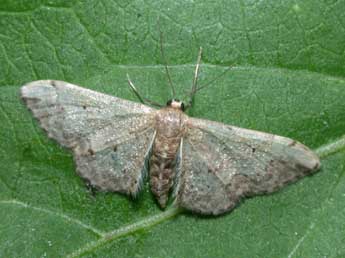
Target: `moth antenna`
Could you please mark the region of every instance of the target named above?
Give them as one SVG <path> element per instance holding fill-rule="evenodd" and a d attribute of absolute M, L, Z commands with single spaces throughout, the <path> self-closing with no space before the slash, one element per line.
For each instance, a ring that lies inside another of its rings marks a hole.
<path fill-rule="evenodd" d="M 233 66 L 229 66 L 228 68 L 227 66 L 227 69 L 217 76 L 209 81 L 203 85 L 199 87 L 196 88 L 194 94 L 198 91 L 210 85 L 216 81 L 224 76 L 227 72 L 233 68 Z"/>
<path fill-rule="evenodd" d="M 138 98 L 142 104 L 147 104 L 161 108 L 164 106 L 160 104 L 147 98 L 141 96 L 141 95 L 134 85 L 132 81 L 131 81 L 129 76 L 127 72 L 127 78 L 129 85 L 129 86 Z"/>
<path fill-rule="evenodd" d="M 193 80 L 191 93 L 190 91 L 189 95 L 189 99 L 187 104 L 185 108 L 186 109 L 190 108 L 192 106 L 194 97 L 196 92 L 197 92 L 197 84 L 199 72 L 200 65 L 201 61 L 202 53 L 202 47 L 200 47 L 199 50 L 197 61 L 197 63 L 195 67 L 194 75 Z"/>
<path fill-rule="evenodd" d="M 139 93 L 134 85 L 130 79 L 129 75 L 128 74 L 127 72 L 127 78 L 129 85 L 129 86 L 138 98 L 140 101 L 141 102 L 144 104 L 145 104 L 145 102 Z"/>
<path fill-rule="evenodd" d="M 170 72 L 168 66 L 164 51 L 163 44 L 163 34 L 160 27 L 160 16 L 158 19 L 158 27 L 160 35 L 160 49 L 161 55 L 164 65 L 165 69 L 169 84 L 171 88 L 172 98 L 174 99 L 176 95 L 175 92 L 175 88 L 172 82 L 171 75 L 170 77 Z"/>
<path fill-rule="evenodd" d="M 202 53 L 202 47 L 200 47 L 199 50 L 197 62 L 195 69 L 192 88 L 192 93 L 196 90 L 197 86 L 197 82 L 198 78 L 199 69 L 201 61 Z"/>

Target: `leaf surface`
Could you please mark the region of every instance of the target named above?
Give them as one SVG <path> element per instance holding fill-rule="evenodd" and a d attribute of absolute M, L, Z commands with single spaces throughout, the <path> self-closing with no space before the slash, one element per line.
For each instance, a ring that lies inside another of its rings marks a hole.
<path fill-rule="evenodd" d="M 345 43 L 345 1 L 232 1 L 63 1 L 20 1 L 0 0 L 0 222 L 0 257 L 295 257 L 341 257 L 345 255 L 345 182 L 344 178 L 345 168 L 345 93 L 344 89 Z M 199 84 L 204 85 L 232 66 L 226 74 L 198 93 L 189 115 L 294 138 L 313 148 L 321 156 L 322 168 L 319 173 L 298 182 L 273 195 L 253 198 L 245 201 L 232 212 L 220 217 L 201 217 L 172 208 L 160 211 L 147 185 L 139 199 L 133 201 L 124 196 L 111 193 L 91 193 L 76 174 L 71 153 L 47 138 L 19 99 L 18 90 L 25 82 L 41 79 L 55 79 L 62 80 L 126 99 L 138 101 L 127 85 L 126 76 L 127 72 L 138 89 L 149 98 L 164 103 L 171 97 L 160 52 L 158 22 L 163 33 L 165 54 L 170 66 L 170 72 L 179 97 L 186 100 L 186 93 L 190 89 L 198 50 L 201 45 L 204 51 Z"/>

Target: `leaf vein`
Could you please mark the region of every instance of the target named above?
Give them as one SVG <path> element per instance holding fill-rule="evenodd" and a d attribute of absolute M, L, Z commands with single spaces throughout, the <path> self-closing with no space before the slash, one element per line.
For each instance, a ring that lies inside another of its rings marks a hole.
<path fill-rule="evenodd" d="M 301 245 L 304 241 L 306 237 L 312 230 L 315 226 L 315 223 L 311 223 L 308 229 L 307 228 L 307 232 L 299 239 L 294 247 L 290 253 L 289 252 L 288 258 L 292 258 L 294 254 L 295 254 L 297 250 Z"/>
<path fill-rule="evenodd" d="M 331 142 L 327 144 L 321 146 L 316 149 L 315 148 L 316 155 L 317 153 L 320 157 L 321 158 L 325 158 L 331 155 L 341 151 L 345 150 L 345 135 L 343 135 L 343 136 L 334 141 Z"/>
<path fill-rule="evenodd" d="M 143 229 L 145 229 L 156 225 L 160 223 L 168 220 L 176 216 L 182 212 L 182 208 L 174 207 L 156 215 L 152 216 L 122 227 L 109 232 L 105 234 L 97 241 L 91 242 L 70 254 L 66 256 L 66 258 L 81 257 L 85 254 L 114 240 L 131 234 Z"/>
<path fill-rule="evenodd" d="M 95 45 L 104 58 L 108 61 L 110 61 L 109 57 L 104 53 L 102 49 L 99 45 L 94 38 L 94 37 L 88 29 L 83 23 L 81 19 L 78 15 L 76 11 L 72 9 L 72 12 L 74 16 L 78 22 L 79 24 L 82 28 L 87 34 L 92 43 Z"/>
<path fill-rule="evenodd" d="M 39 207 L 36 207 L 26 203 L 13 199 L 11 200 L 2 200 L 0 201 L 0 205 L 12 205 L 30 209 L 52 215 L 57 216 L 64 219 L 69 222 L 76 224 L 91 231 L 95 234 L 99 236 L 103 236 L 107 235 L 103 232 L 91 226 L 86 224 L 79 220 L 68 216 L 64 214 L 54 211 Z"/>

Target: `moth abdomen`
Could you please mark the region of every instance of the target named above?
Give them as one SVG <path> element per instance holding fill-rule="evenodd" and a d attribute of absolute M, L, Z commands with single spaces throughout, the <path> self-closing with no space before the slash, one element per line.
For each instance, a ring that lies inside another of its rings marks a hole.
<path fill-rule="evenodd" d="M 151 189 L 162 209 L 165 208 L 168 200 L 170 189 L 172 188 L 175 176 L 176 157 L 184 130 L 184 126 L 185 116 L 181 110 L 181 109 L 168 106 L 168 107 L 162 109 L 157 113 L 155 126 L 156 132 L 156 136 L 153 144 L 152 153 L 150 160 L 150 183 Z"/>
<path fill-rule="evenodd" d="M 162 157 L 162 153 L 158 151 L 156 152 L 154 151 L 152 155 L 150 161 L 150 182 L 151 190 L 158 202 L 161 208 L 165 208 L 167 203 L 170 190 L 173 184 L 173 179 L 175 174 L 174 169 L 175 164 L 174 159 L 170 158 L 166 158 Z M 156 149 L 154 145 L 154 150 Z M 168 155 L 163 155 L 166 156 Z"/>
<path fill-rule="evenodd" d="M 173 166 L 172 166 L 168 168 L 162 168 L 165 164 L 159 161 L 159 159 L 153 158 L 151 159 L 150 174 L 150 184 L 152 193 L 154 194 L 161 208 L 165 208 L 168 200 L 170 190 L 173 184 L 174 175 L 175 175 Z M 171 162 L 168 163 L 172 164 Z"/>

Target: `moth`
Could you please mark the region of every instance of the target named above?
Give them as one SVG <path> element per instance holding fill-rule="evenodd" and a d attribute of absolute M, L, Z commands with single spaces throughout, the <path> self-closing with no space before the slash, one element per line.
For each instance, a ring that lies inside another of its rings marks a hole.
<path fill-rule="evenodd" d="M 165 208 L 171 195 L 174 200 L 174 204 L 196 213 L 218 215 L 231 210 L 245 197 L 270 193 L 280 189 L 284 186 L 316 171 L 320 166 L 319 158 L 303 144 L 289 138 L 201 119 L 189 117 L 184 111 L 191 106 L 193 96 L 201 87 L 196 86 L 201 55 L 200 49 L 189 101 L 187 105 L 176 99 L 172 99 L 164 106 L 158 109 L 149 106 L 100 93 L 65 82 L 53 80 L 41 80 L 28 83 L 21 88 L 21 97 L 50 138 L 72 150 L 78 174 L 99 190 L 118 192 L 136 197 L 142 188 L 147 173 L 151 190 L 161 208 Z M 143 103 L 156 104 L 146 99 L 142 98 L 128 77 L 129 84 Z"/>

